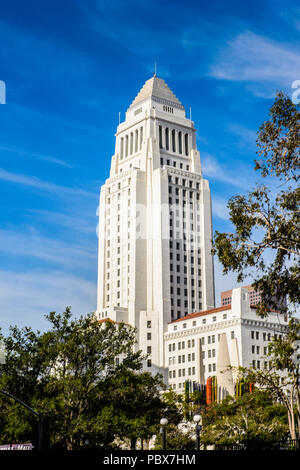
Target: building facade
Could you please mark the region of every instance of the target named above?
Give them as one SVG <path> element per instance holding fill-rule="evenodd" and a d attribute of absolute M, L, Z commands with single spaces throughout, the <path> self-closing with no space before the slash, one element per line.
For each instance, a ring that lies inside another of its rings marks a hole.
<path fill-rule="evenodd" d="M 215 307 L 213 258 L 211 254 L 212 225 L 210 191 L 208 181 L 202 178 L 200 155 L 196 145 L 196 130 L 192 121 L 187 118 L 184 107 L 165 82 L 154 74 L 144 85 L 126 112 L 126 118 L 117 128 L 114 154 L 111 161 L 110 175 L 101 189 L 99 211 L 98 287 L 97 296 L 97 316 L 99 320 L 109 318 L 115 321 L 123 321 L 137 328 L 140 349 L 149 356 L 144 368 L 152 372 L 166 372 L 164 335 L 168 330 L 169 324 L 184 317 L 192 312 L 206 311 Z"/>
<path fill-rule="evenodd" d="M 259 318 L 256 314 L 256 309 L 252 304 L 248 288 L 238 288 L 231 291 L 231 304 L 206 311 L 190 314 L 184 318 L 177 319 L 168 325 L 168 329 L 164 336 L 166 356 L 165 361 L 168 367 L 168 382 L 170 387 L 179 393 L 183 392 L 186 381 L 197 384 L 206 384 L 209 377 L 215 377 L 218 385 L 218 399 L 222 399 L 228 394 L 234 395 L 234 388 L 238 378 L 236 368 L 240 366 L 245 367 L 253 367 L 259 369 L 269 369 L 268 345 L 275 335 L 283 335 L 287 330 L 288 319 L 281 314 L 271 311 L 266 319 Z"/>
<path fill-rule="evenodd" d="M 257 292 L 251 285 L 243 286 L 243 288 L 247 289 L 249 293 L 249 300 L 251 305 L 256 306 L 261 302 L 262 298 L 260 292 Z M 271 310 L 275 308 L 275 309 L 284 313 L 287 309 L 287 302 L 286 298 L 278 298 L 272 297 L 272 305 L 270 301 L 269 305 L 268 305 Z M 221 299 L 221 304 L 222 306 L 231 304 L 232 294 L 232 289 L 230 290 L 224 291 L 220 293 Z"/>

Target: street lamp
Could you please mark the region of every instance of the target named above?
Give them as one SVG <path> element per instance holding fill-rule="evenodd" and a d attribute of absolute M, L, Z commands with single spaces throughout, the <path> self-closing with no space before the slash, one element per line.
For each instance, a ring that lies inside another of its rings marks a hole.
<path fill-rule="evenodd" d="M 196 414 L 193 419 L 196 424 L 195 431 L 196 429 L 196 449 L 199 450 L 200 450 L 200 432 L 202 428 L 202 427 L 199 423 L 201 420 L 201 415 L 197 414 Z"/>
<path fill-rule="evenodd" d="M 168 420 L 166 418 L 162 418 L 160 421 L 161 426 L 160 431 L 160 432 L 162 435 L 162 446 L 163 450 L 166 450 L 166 428 L 165 428 L 168 423 Z"/>

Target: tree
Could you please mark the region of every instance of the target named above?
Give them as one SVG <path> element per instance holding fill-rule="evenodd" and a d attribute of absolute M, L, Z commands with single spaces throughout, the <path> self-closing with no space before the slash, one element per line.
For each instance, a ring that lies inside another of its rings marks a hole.
<path fill-rule="evenodd" d="M 180 421 L 180 414 L 174 402 L 167 400 L 162 392 L 165 386 L 160 375 L 153 376 L 146 372 L 137 374 L 128 369 L 121 375 L 117 375 L 106 383 L 107 387 L 105 393 L 107 400 L 103 405 L 108 407 L 111 402 L 115 403 L 114 411 L 118 416 L 118 435 L 121 440 L 129 439 L 131 449 L 134 450 L 138 439 L 148 442 L 152 436 L 157 434 L 159 429 L 159 423 L 162 416 L 166 417 L 173 422 Z"/>
<path fill-rule="evenodd" d="M 300 244 L 300 213 L 299 209 L 300 189 L 297 184 L 299 178 L 300 152 L 300 117 L 299 106 L 293 104 L 290 98 L 279 92 L 269 114 L 269 119 L 261 125 L 257 136 L 258 158 L 254 169 L 260 171 L 262 176 L 270 180 L 270 184 L 277 184 L 276 195 L 267 185 L 259 185 L 245 195 L 239 195 L 231 198 L 228 203 L 230 218 L 235 230 L 233 233 L 227 233 L 215 232 L 213 243 L 213 253 L 217 255 L 223 266 L 223 271 L 226 275 L 230 271 L 236 272 L 238 282 L 242 282 L 249 273 L 255 277 L 252 286 L 261 293 L 262 300 L 257 309 L 257 313 L 262 316 L 266 316 L 270 308 L 278 308 L 278 300 L 287 298 L 290 304 L 290 312 L 293 306 L 295 310 L 300 300 L 300 266 L 299 262 Z M 283 301 L 279 308 L 281 312 L 286 312 L 286 306 Z"/>
<path fill-rule="evenodd" d="M 272 395 L 268 391 L 254 390 L 254 393 L 246 393 L 236 399 L 228 395 L 223 401 L 210 405 L 203 415 L 203 430 L 201 434 L 201 440 L 202 444 L 206 445 L 243 444 L 247 446 L 267 445 L 277 441 L 286 437 L 288 432 L 286 413 L 284 407 L 278 404 L 274 403 Z"/>
<path fill-rule="evenodd" d="M 136 351 L 136 331 L 126 324 L 116 324 L 110 321 L 100 324 L 92 314 L 73 319 L 69 307 L 63 314 L 51 313 L 46 316 L 52 327 L 44 333 L 34 332 L 29 326 L 22 329 L 11 327 L 9 336 L 3 339 L 6 351 L 6 362 L 0 366 L 0 388 L 16 396 L 44 415 L 45 429 L 48 433 L 51 447 L 56 448 L 77 449 L 89 447 L 101 447 L 108 448 L 116 445 L 114 442 L 117 437 L 136 437 L 133 432 L 135 424 L 140 436 L 147 434 L 145 429 L 158 411 L 165 407 L 160 398 L 159 388 L 162 380 L 158 377 L 152 377 L 147 373 L 141 373 L 142 361 L 141 351 Z M 17 441 L 22 442 L 31 441 L 34 419 L 25 409 L 1 396 L 0 401 L 0 419 L 1 423 L 0 438 L 3 442 Z"/>

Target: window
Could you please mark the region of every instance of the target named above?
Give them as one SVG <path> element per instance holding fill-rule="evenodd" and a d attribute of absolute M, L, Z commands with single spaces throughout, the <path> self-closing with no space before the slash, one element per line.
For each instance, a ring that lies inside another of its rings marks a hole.
<path fill-rule="evenodd" d="M 167 150 L 169 150 L 169 130 L 167 127 L 165 130 L 166 149 Z M 169 166 L 169 163 L 168 164 Z"/>
<path fill-rule="evenodd" d="M 175 154 L 176 151 L 175 138 L 175 131 L 173 128 L 172 133 L 172 150 Z"/>
<path fill-rule="evenodd" d="M 141 150 L 143 139 L 143 127 L 141 127 L 140 130 L 140 148 Z"/>
<path fill-rule="evenodd" d="M 189 152 L 188 149 L 188 135 L 186 132 L 185 137 L 185 154 L 187 157 Z"/>
<path fill-rule="evenodd" d="M 159 147 L 162 148 L 162 126 L 159 126 Z M 162 162 L 161 163 L 162 165 Z"/>
<path fill-rule="evenodd" d="M 131 133 L 130 136 L 130 154 L 134 153 L 133 152 L 133 133 Z"/>
<path fill-rule="evenodd" d="M 121 141 L 120 152 L 120 158 L 123 159 L 124 145 L 124 139 L 125 138 L 121 137 Z"/>
<path fill-rule="evenodd" d="M 179 153 L 182 154 L 182 134 L 180 130 L 178 133 L 178 145 Z"/>

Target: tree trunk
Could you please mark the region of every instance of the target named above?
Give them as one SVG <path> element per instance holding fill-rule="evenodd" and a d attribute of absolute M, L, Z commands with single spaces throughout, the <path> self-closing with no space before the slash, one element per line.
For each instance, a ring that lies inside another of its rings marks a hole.
<path fill-rule="evenodd" d="M 136 448 L 136 443 L 137 439 L 134 437 L 132 437 L 131 440 L 131 450 L 135 450 Z"/>
<path fill-rule="evenodd" d="M 291 397 L 290 402 L 288 408 L 288 419 L 290 434 L 292 440 L 293 440 L 297 439 L 295 425 L 295 419 L 293 407 L 293 396 L 291 393 Z"/>

